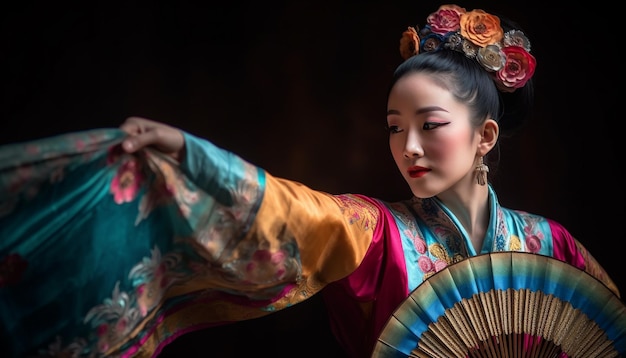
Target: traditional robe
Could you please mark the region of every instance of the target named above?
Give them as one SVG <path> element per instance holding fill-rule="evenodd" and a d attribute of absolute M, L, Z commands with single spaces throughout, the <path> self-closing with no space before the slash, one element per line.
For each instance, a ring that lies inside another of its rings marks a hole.
<path fill-rule="evenodd" d="M 394 309 L 424 280 L 452 263 L 477 254 L 498 251 L 525 251 L 555 257 L 593 275 L 619 296 L 618 288 L 594 258 L 563 226 L 547 218 L 501 207 L 493 188 L 489 188 L 490 222 L 482 248 L 477 253 L 456 217 L 436 198 L 416 199 L 392 203 L 357 194 L 334 195 L 277 177 L 210 142 L 185 133 L 186 155 L 180 164 L 149 148 L 132 155 L 123 152 L 119 145 L 126 134 L 117 129 L 95 129 L 0 147 L 0 347 L 5 357 L 40 356 L 115 357 L 153 357 L 178 336 L 194 330 L 263 316 L 300 302 L 320 292 L 325 298 L 335 335 L 347 352 L 356 357 L 369 356 L 376 338 Z"/>

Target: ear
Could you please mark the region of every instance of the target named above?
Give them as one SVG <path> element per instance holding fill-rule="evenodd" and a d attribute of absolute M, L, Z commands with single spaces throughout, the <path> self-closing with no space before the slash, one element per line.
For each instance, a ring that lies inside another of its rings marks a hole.
<path fill-rule="evenodd" d="M 489 118 L 481 125 L 479 134 L 480 139 L 477 150 L 477 155 L 484 156 L 491 151 L 496 144 L 498 139 L 499 133 L 499 124 L 493 119 Z"/>

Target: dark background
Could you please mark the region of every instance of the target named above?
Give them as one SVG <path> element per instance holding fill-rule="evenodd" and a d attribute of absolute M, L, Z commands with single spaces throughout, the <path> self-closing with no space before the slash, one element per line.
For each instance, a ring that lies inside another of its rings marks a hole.
<path fill-rule="evenodd" d="M 239 0 L 226 3 L 178 1 L 96 1 L 68 3 L 49 1 L 24 1 L 3 5 L 0 36 L 1 102 L 0 145 L 78 130 L 118 126 L 127 116 L 136 115 L 164 121 L 204 137 L 277 175 L 300 181 L 312 187 L 334 193 L 362 193 L 390 200 L 403 199 L 411 195 L 389 155 L 385 130 L 386 92 L 392 71 L 401 61 L 398 49 L 401 33 L 410 25 L 421 25 L 440 3 L 420 1 L 356 1 L 332 0 L 277 2 Z M 521 24 L 532 43 L 532 52 L 539 61 L 535 76 L 536 106 L 531 120 L 518 136 L 502 141 L 501 164 L 490 171 L 502 205 L 551 217 L 562 223 L 592 252 L 626 294 L 623 257 L 624 215 L 623 144 L 618 146 L 619 128 L 623 127 L 623 106 L 617 102 L 624 62 L 617 55 L 621 43 L 615 27 L 624 22 L 607 5 L 557 6 L 544 7 L 542 2 L 462 1 L 457 5 L 503 13 Z M 182 337 L 161 356 L 230 356 L 267 353 L 282 356 L 340 356 L 328 330 L 322 303 L 317 298 L 266 318 Z"/>

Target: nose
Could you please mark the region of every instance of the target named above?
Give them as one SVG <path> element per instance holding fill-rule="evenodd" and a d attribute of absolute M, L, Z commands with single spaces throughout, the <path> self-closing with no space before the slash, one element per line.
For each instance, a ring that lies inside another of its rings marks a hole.
<path fill-rule="evenodd" d="M 406 138 L 406 142 L 404 148 L 404 154 L 405 158 L 420 157 L 424 155 L 424 152 L 419 139 L 418 134 L 411 130 L 408 134 Z"/>

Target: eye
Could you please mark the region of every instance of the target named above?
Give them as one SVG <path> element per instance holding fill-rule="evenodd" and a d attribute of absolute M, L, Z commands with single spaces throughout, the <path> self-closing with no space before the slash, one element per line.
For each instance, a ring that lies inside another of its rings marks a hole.
<path fill-rule="evenodd" d="M 386 130 L 391 134 L 398 133 L 402 131 L 398 126 L 392 125 L 391 126 L 387 125 L 386 127 L 385 125 Z"/>
<path fill-rule="evenodd" d="M 441 126 L 444 126 L 450 123 L 448 122 L 425 122 L 423 125 L 423 129 L 426 130 L 432 130 Z"/>

